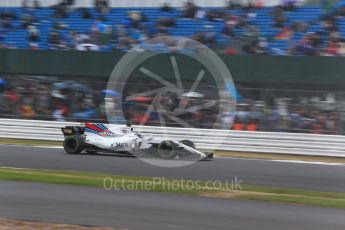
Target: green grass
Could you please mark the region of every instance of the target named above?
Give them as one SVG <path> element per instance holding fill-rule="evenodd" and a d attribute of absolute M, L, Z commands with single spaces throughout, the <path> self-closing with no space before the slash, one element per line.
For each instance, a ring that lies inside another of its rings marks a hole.
<path fill-rule="evenodd" d="M 104 178 L 111 178 L 112 181 L 115 182 L 112 187 L 113 189 L 134 190 L 138 190 L 158 192 L 178 193 L 191 194 L 196 194 L 201 191 L 207 191 L 209 190 L 195 189 L 185 189 L 181 188 L 177 189 L 174 189 L 168 186 L 168 185 L 172 180 L 165 179 L 165 183 L 155 183 L 154 185 L 145 187 L 144 186 L 134 189 L 132 187 L 135 183 L 140 184 L 138 183 L 152 182 L 154 178 L 146 177 L 134 177 L 130 176 L 114 175 L 95 173 L 88 173 L 69 171 L 60 171 L 42 170 L 20 169 L 4 168 L 0 168 L 0 180 L 22 181 L 27 182 L 47 183 L 51 184 L 55 184 L 76 185 L 81 186 L 104 187 Z"/>
<path fill-rule="evenodd" d="M 303 197 L 284 195 L 268 195 L 270 196 L 264 195 L 240 195 L 239 198 L 240 199 L 254 200 L 278 203 L 285 203 L 294 204 L 305 205 L 316 206 L 332 208 L 345 209 L 345 200 L 343 199 L 338 199 L 314 197 Z"/>
<path fill-rule="evenodd" d="M 79 186 L 104 187 L 104 178 L 110 178 L 113 183 L 111 189 L 134 190 L 182 194 L 206 196 L 220 198 L 254 200 L 270 202 L 306 205 L 345 209 L 345 193 L 330 192 L 296 189 L 271 187 L 265 186 L 241 185 L 242 190 L 232 190 L 228 188 L 223 184 L 212 187 L 209 183 L 207 188 L 205 181 L 198 181 L 198 186 L 192 187 L 187 184 L 191 182 L 162 178 L 140 177 L 104 174 L 98 173 L 67 171 L 40 170 L 28 169 L 21 169 L 0 167 L 0 180 L 32 182 L 54 184 L 75 185 Z M 108 190 L 111 183 L 107 183 Z M 146 182 L 149 186 L 143 186 Z M 171 186 L 174 182 L 175 187 Z"/>
<path fill-rule="evenodd" d="M 10 138 L 0 138 L 0 144 L 15 145 L 20 145 L 37 146 L 62 146 L 62 142 L 60 141 L 54 141 L 36 140 L 16 139 Z"/>
<path fill-rule="evenodd" d="M 337 199 L 345 199 L 345 193 L 338 192 L 313 191 L 315 190 L 294 189 L 291 189 L 275 187 L 258 186 L 252 185 L 243 185 L 243 190 L 248 191 L 252 191 L 265 193 L 280 194 L 287 194 L 287 190 L 289 195 L 301 196 L 316 197 L 328 198 Z"/>

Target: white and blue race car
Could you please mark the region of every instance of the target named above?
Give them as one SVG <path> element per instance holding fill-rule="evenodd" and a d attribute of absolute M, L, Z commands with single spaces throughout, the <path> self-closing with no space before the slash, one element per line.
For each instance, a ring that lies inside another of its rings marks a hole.
<path fill-rule="evenodd" d="M 65 151 L 69 154 L 79 154 L 83 152 L 97 154 L 95 153 L 104 152 L 117 153 L 136 156 L 140 157 L 145 156 L 158 157 L 164 159 L 181 159 L 204 160 L 208 160 L 213 159 L 213 153 L 204 153 L 198 150 L 193 142 L 189 140 L 183 140 L 179 141 L 173 140 L 160 140 L 151 136 L 147 137 L 139 132 L 134 131 L 133 127 L 129 124 L 122 126 L 108 124 L 90 123 L 85 123 L 85 126 L 68 126 L 61 128 L 65 138 L 63 145 Z"/>

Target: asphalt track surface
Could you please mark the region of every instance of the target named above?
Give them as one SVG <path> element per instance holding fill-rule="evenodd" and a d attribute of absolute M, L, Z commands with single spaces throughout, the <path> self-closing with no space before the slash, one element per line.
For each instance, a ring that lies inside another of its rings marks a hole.
<path fill-rule="evenodd" d="M 287 205 L 248 201 L 225 200 L 221 199 L 192 196 L 181 196 L 158 193 L 126 191 L 108 191 L 98 188 L 13 182 L 0 182 L 0 216 L 7 218 L 86 225 L 122 227 L 130 229 L 146 229 L 155 230 L 186 229 L 190 230 L 199 229 L 227 229 L 252 230 L 256 229 L 271 230 L 289 230 L 293 229 L 314 230 L 323 230 L 327 229 L 338 230 L 345 230 L 345 211 L 334 209 Z"/>
<path fill-rule="evenodd" d="M 155 166 L 145 163 L 135 158 L 127 157 L 88 155 L 68 155 L 61 149 L 54 149 L 30 147 L 0 145 L 0 167 L 7 167 L 28 168 L 58 170 L 70 170 L 107 173 L 118 175 L 125 175 L 191 179 L 231 181 L 236 177 L 244 183 L 249 184 L 264 185 L 318 190 L 327 191 L 334 191 L 345 192 L 345 166 L 318 165 L 268 161 L 264 160 L 223 158 L 217 158 L 213 161 L 198 162 L 188 166 L 176 168 L 167 168 Z"/>

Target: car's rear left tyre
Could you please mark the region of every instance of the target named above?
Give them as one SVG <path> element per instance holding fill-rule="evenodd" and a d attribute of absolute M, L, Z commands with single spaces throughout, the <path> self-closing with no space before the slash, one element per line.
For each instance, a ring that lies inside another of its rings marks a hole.
<path fill-rule="evenodd" d="M 85 147 L 85 143 L 83 137 L 79 136 L 71 135 L 73 136 L 66 136 L 63 144 L 64 150 L 69 154 L 79 154 L 83 151 Z"/>
<path fill-rule="evenodd" d="M 195 145 L 192 141 L 188 140 L 184 140 L 180 141 L 180 142 L 185 145 L 194 149 L 197 147 Z"/>
<path fill-rule="evenodd" d="M 187 150 L 183 148 L 184 149 L 180 149 L 179 152 L 179 157 L 186 159 L 192 158 L 191 157 L 191 153 Z M 192 141 L 188 140 L 183 140 L 179 142 L 185 145 L 194 149 L 196 148 L 195 144 Z"/>

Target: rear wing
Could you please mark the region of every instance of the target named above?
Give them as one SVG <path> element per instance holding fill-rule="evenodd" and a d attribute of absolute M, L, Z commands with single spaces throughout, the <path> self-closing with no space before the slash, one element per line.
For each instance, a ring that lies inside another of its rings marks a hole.
<path fill-rule="evenodd" d="M 85 127 L 79 126 L 68 126 L 61 128 L 63 135 L 66 136 L 76 135 L 80 135 L 84 134 L 85 130 Z"/>

